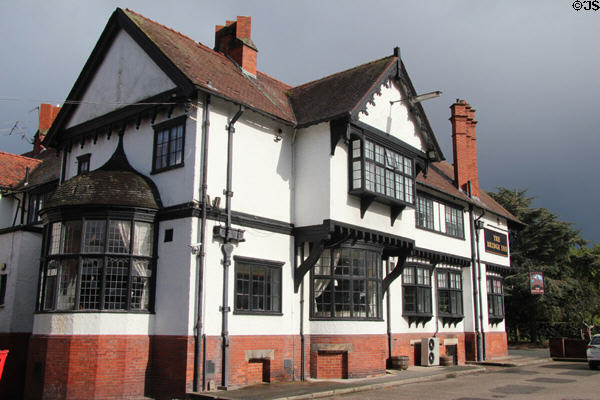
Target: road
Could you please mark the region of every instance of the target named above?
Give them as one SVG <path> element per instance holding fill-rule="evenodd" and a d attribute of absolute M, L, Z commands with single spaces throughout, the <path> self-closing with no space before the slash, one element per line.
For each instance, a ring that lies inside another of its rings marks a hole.
<path fill-rule="evenodd" d="M 580 362 L 549 362 L 549 363 L 512 368 L 500 367 L 487 367 L 486 372 L 474 375 L 467 375 L 439 381 L 409 384 L 378 390 L 359 392 L 341 396 L 330 397 L 333 399 L 406 399 L 473 400 L 520 399 L 594 400 L 600 399 L 600 370 L 591 371 L 586 363 Z"/>

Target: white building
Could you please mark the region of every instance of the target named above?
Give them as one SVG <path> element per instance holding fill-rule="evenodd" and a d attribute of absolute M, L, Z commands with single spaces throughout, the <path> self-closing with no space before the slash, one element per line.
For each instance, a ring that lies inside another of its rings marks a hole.
<path fill-rule="evenodd" d="M 61 184 L 43 207 L 44 233 L 38 302 L 28 352 L 26 398 L 168 397 L 211 388 L 240 386 L 264 381 L 360 377 L 384 373 L 390 356 L 409 356 L 412 363 L 420 363 L 421 338 L 437 337 L 440 355 L 453 355 L 456 362 L 507 355 L 500 277 L 509 269 L 508 229 L 521 224 L 477 186 L 474 110 L 462 100 L 452 105 L 455 169 L 445 161 L 396 48 L 393 55 L 293 88 L 257 70 L 257 49 L 251 39 L 250 17 L 241 17 L 216 30 L 214 50 L 129 10 L 116 9 L 43 143 L 59 151 Z"/>

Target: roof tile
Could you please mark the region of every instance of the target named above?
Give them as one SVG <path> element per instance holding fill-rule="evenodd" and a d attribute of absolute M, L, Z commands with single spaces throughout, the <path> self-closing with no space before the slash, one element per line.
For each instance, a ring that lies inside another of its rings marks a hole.
<path fill-rule="evenodd" d="M 14 189 L 25 179 L 27 168 L 29 168 L 30 173 L 39 165 L 43 162 L 42 161 L 27 157 L 0 151 L 0 188 L 5 188 Z"/>

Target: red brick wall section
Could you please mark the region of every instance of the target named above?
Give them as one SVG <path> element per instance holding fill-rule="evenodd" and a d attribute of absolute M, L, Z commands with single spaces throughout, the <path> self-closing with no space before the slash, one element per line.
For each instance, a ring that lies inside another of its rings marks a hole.
<path fill-rule="evenodd" d="M 346 379 L 348 376 L 348 352 L 314 352 L 311 356 L 313 359 L 314 368 L 316 371 L 315 378 L 322 379 Z"/>
<path fill-rule="evenodd" d="M 26 376 L 25 399 L 119 399 L 138 398 L 146 394 L 145 383 L 149 367 L 150 341 L 148 336 L 83 335 L 79 336 L 42 336 L 34 335 L 30 338 Z"/>
<path fill-rule="evenodd" d="M 23 397 L 23 393 L 25 381 L 25 375 L 27 360 L 27 356 L 30 333 L 0 333 L 0 350 L 9 350 L 0 382 L 0 399 L 18 399 Z"/>
<path fill-rule="evenodd" d="M 486 348 L 486 359 L 490 360 L 496 358 L 505 357 L 508 355 L 508 351 L 507 336 L 505 332 L 485 332 Z"/>
<path fill-rule="evenodd" d="M 421 338 L 433 337 L 434 333 L 405 334 L 393 334 L 392 339 L 392 356 L 409 356 L 409 361 L 410 365 L 420 365 L 420 343 L 416 343 L 411 345 L 411 341 L 416 340 L 420 342 Z M 437 336 L 440 340 L 440 355 L 446 355 L 445 340 L 448 339 L 457 339 L 457 358 L 458 364 L 464 364 L 466 361 L 466 342 L 465 333 L 438 333 Z"/>
<path fill-rule="evenodd" d="M 193 387 L 194 359 L 194 336 L 167 336 L 157 335 L 150 337 L 151 347 L 151 369 L 150 378 L 146 386 L 148 392 L 157 399 L 177 397 L 184 397 L 187 392 L 192 391 Z"/>
<path fill-rule="evenodd" d="M 387 335 L 310 335 L 306 345 L 310 349 L 310 345 L 321 344 L 348 344 L 352 346 L 351 350 L 347 352 L 347 378 L 357 378 L 384 374 L 386 369 L 387 349 Z M 318 377 L 320 368 L 319 364 L 321 360 L 320 355 L 311 350 L 309 368 L 311 377 Z"/>

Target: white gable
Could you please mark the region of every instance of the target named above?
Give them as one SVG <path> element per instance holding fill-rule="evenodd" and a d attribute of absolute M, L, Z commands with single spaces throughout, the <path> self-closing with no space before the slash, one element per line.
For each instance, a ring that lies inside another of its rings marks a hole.
<path fill-rule="evenodd" d="M 176 87 L 171 80 L 131 37 L 124 31 L 120 30 L 101 64 L 92 79 L 81 100 L 82 104 L 78 105 L 67 126 L 72 127 L 88 120 L 105 114 L 121 107 L 123 103 L 133 103 Z"/>
<path fill-rule="evenodd" d="M 425 147 L 423 141 L 415 128 L 415 125 L 405 102 L 398 102 L 398 100 L 407 98 L 395 85 L 389 81 L 380 87 L 380 94 L 374 94 L 373 103 L 368 103 L 366 109 L 367 113 L 363 112 L 359 112 L 359 121 L 365 123 L 389 134 L 420 150 L 425 151 Z M 389 103 L 394 100 L 394 103 Z"/>

